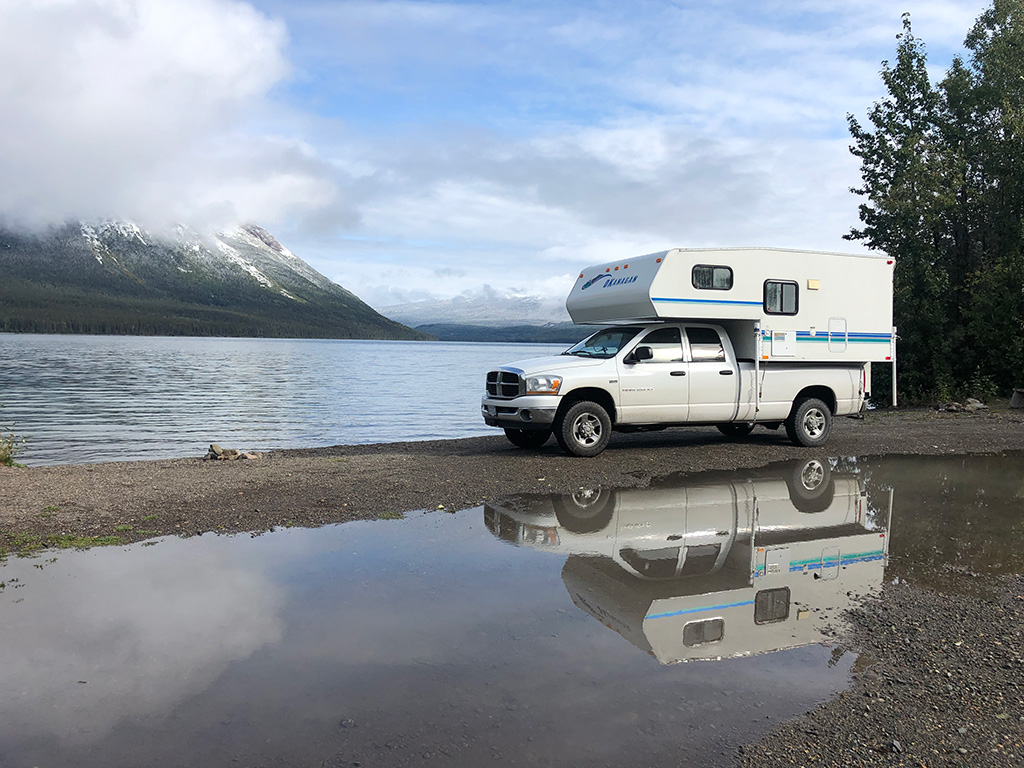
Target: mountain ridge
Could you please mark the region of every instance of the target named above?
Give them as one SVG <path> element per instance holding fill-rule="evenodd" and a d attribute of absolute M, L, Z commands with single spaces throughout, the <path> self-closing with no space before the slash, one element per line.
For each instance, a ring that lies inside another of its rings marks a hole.
<path fill-rule="evenodd" d="M 313 269 L 259 225 L 250 224 L 207 235 L 179 225 L 171 235 L 155 235 L 128 221 L 109 220 L 97 223 L 72 222 L 40 232 L 0 227 L 0 331 L 17 332 L 384 339 L 426 340 L 434 337 L 386 318 L 350 292 Z"/>

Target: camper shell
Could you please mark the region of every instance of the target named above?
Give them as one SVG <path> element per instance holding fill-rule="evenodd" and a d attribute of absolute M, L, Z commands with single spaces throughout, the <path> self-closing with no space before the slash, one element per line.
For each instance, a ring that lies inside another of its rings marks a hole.
<path fill-rule="evenodd" d="M 605 325 L 685 319 L 719 324 L 728 331 L 738 358 L 802 362 L 884 362 L 893 360 L 892 295 L 894 261 L 886 257 L 770 248 L 674 249 L 588 267 L 581 272 L 566 300 L 566 308 L 575 324 Z M 755 331 L 760 330 L 760 346 Z"/>

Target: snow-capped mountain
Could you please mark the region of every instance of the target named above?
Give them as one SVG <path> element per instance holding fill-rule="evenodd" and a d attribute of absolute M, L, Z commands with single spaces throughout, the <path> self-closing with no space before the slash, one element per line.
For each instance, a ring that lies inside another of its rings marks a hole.
<path fill-rule="evenodd" d="M 449 299 L 429 300 L 377 308 L 380 312 L 391 319 L 412 327 L 431 324 L 453 324 L 498 327 L 513 325 L 527 325 L 540 326 L 572 322 L 565 308 L 565 298 L 552 298 L 528 295 L 502 294 L 492 290 L 486 290 L 471 296 L 459 296 Z"/>
<path fill-rule="evenodd" d="M 351 293 L 311 268 L 261 227 L 249 224 L 206 236 L 182 225 L 165 235 L 151 233 L 128 221 L 106 221 L 98 223 L 80 222 L 38 233 L 0 229 L 0 324 L 0 331 L 15 331 L 347 338 L 422 338 L 426 337 L 379 314 Z"/>

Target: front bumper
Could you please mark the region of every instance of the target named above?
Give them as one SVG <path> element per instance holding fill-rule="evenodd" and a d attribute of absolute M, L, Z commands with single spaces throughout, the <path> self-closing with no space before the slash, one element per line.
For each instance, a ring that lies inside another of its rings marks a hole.
<path fill-rule="evenodd" d="M 553 424 L 559 400 L 553 396 L 541 395 L 539 396 L 527 396 L 510 399 L 499 399 L 484 397 L 481 406 L 481 415 L 488 426 L 517 429 L 549 429 Z"/>

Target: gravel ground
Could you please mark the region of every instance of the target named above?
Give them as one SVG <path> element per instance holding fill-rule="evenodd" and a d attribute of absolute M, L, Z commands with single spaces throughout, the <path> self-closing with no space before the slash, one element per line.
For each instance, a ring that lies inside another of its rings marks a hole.
<path fill-rule="evenodd" d="M 30 468 L 0 468 L 0 553 L 51 546 L 134 541 L 165 534 L 194 535 L 209 531 L 262 531 L 281 525 L 311 526 L 430 509 L 457 510 L 516 493 L 568 492 L 583 486 L 639 487 L 670 473 L 757 467 L 775 461 L 808 456 L 808 451 L 788 444 L 783 431 L 758 430 L 742 441 L 728 441 L 715 430 L 694 428 L 614 437 L 610 448 L 592 460 L 562 456 L 553 440 L 539 452 L 515 449 L 501 436 L 457 440 L 278 451 L 252 461 L 221 462 L 195 459 Z M 736 759 L 742 766 L 1011 766 L 1024 764 L 1024 629 L 1024 578 L 1016 576 L 984 584 L 985 598 L 941 595 L 900 583 L 887 585 L 878 599 L 853 614 L 853 628 L 839 643 L 860 653 L 852 688 L 799 719 L 783 724 L 760 743 L 744 748 Z M 839 419 L 825 454 L 835 456 L 915 454 L 948 455 L 1024 449 L 1024 413 L 999 409 L 977 414 L 908 410 L 871 412 L 864 420 Z"/>

